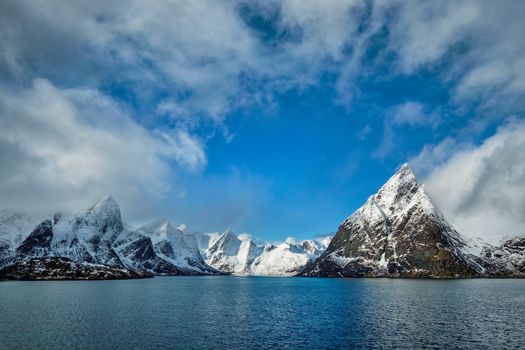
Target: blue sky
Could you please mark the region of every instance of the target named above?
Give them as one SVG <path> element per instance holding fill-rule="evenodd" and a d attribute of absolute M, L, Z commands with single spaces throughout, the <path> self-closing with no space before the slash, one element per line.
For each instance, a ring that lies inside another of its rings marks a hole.
<path fill-rule="evenodd" d="M 144 3 L 139 1 L 99 3 L 4 1 L 0 6 L 0 207 L 28 211 L 74 211 L 84 209 L 109 192 L 120 202 L 126 220 L 136 225 L 162 216 L 202 231 L 221 231 L 228 228 L 270 241 L 292 236 L 303 238 L 337 230 L 337 226 L 383 184 L 402 163 L 408 162 L 435 202 L 454 224 L 469 234 L 494 239 L 525 231 L 525 129 L 523 118 L 525 83 L 525 43 L 523 39 L 525 6 L 515 1 L 488 2 L 470 1 L 417 2 L 405 1 L 289 1 L 252 2 L 232 1 Z"/>

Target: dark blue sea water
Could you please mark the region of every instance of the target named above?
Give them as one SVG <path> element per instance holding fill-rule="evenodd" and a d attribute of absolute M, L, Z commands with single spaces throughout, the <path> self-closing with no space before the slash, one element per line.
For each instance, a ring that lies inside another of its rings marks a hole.
<path fill-rule="evenodd" d="M 0 349 L 244 349 L 255 348 L 278 349 L 419 348 L 481 349 L 486 348 L 525 348 L 525 280 L 462 280 L 454 281 L 362 279 L 280 278 L 262 277 L 163 277 L 153 279 L 117 281 L 70 281 L 0 282 Z"/>

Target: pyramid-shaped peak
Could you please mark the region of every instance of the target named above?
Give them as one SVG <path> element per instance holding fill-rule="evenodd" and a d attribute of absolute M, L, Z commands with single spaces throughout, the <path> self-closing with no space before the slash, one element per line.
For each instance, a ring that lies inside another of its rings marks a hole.
<path fill-rule="evenodd" d="M 418 190 L 420 186 L 417 181 L 416 177 L 407 163 L 404 163 L 397 171 L 381 188 L 372 198 L 374 202 L 388 211 L 392 208 L 397 207 L 402 207 L 407 204 Z"/>
<path fill-rule="evenodd" d="M 417 180 L 414 174 L 411 169 L 407 163 L 404 163 L 396 172 L 380 189 L 379 193 L 384 192 L 397 192 L 402 189 L 407 187 L 411 187 L 418 186 Z"/>
<path fill-rule="evenodd" d="M 231 229 L 230 230 L 229 228 L 225 230 L 221 236 L 224 238 L 234 237 L 237 238 Z"/>
<path fill-rule="evenodd" d="M 89 212 L 93 213 L 102 212 L 111 212 L 116 213 L 117 211 L 120 215 L 120 209 L 118 204 L 114 198 L 110 195 L 107 195 L 104 197 L 96 203 L 93 207 L 89 209 Z"/>
<path fill-rule="evenodd" d="M 151 231 L 161 231 L 165 232 L 170 230 L 173 228 L 170 223 L 168 219 L 164 218 L 161 218 L 146 224 L 140 228 L 144 229 L 142 230 Z"/>
<path fill-rule="evenodd" d="M 117 203 L 109 194 L 100 200 L 84 214 L 78 215 L 78 220 L 82 221 L 87 225 L 94 225 L 99 228 L 103 232 L 111 232 L 112 234 L 116 234 L 122 231 L 123 227 L 119 205 Z"/>
<path fill-rule="evenodd" d="M 415 175 L 410 167 L 408 163 L 404 163 L 396 172 L 392 177 L 391 179 L 397 178 L 404 182 L 408 181 L 412 182 L 413 181 L 417 181 Z"/>
<path fill-rule="evenodd" d="M 241 240 L 235 235 L 231 229 L 227 229 L 219 236 L 215 242 L 215 244 L 219 244 L 222 245 L 226 244 L 230 244 L 230 242 L 235 242 L 235 244 L 240 244 Z"/>
<path fill-rule="evenodd" d="M 93 206 L 95 207 L 104 206 L 102 205 L 113 204 L 111 203 L 117 204 L 114 198 L 110 195 L 107 195 L 103 197 Z"/>

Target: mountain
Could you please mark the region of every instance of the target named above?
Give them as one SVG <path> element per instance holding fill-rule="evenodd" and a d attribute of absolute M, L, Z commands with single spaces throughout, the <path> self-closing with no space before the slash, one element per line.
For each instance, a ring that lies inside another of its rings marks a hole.
<path fill-rule="evenodd" d="M 124 226 L 118 204 L 111 196 L 107 196 L 85 212 L 80 214 L 69 216 L 58 214 L 35 225 L 29 220 L 25 220 L 23 215 L 4 215 L 0 221 L 0 227 L 6 232 L 1 237 L 9 237 L 0 243 L 0 268 L 5 272 L 8 265 L 18 266 L 19 269 L 30 272 L 32 267 L 44 268 L 49 265 L 44 258 L 55 258 L 65 259 L 75 264 L 71 269 L 91 271 L 93 266 L 98 266 L 96 270 L 107 269 L 109 275 L 134 278 L 140 276 L 145 276 L 149 273 L 168 275 L 193 274 L 213 274 L 218 272 L 206 264 L 201 256 L 194 236 L 173 228 L 167 221 L 157 222 L 145 226 L 135 231 Z M 133 273 L 119 273 L 120 270 L 133 271 Z M 24 231 L 29 233 L 24 240 Z M 24 263 L 29 261 L 38 262 L 29 264 Z M 15 237 L 20 237 L 18 245 Z M 63 267 L 69 266 L 64 262 Z"/>
<path fill-rule="evenodd" d="M 300 272 L 301 276 L 358 277 L 410 277 L 443 278 L 475 277 L 479 275 L 480 267 L 464 250 L 466 244 L 463 238 L 445 219 L 431 201 L 407 164 L 404 164 L 381 188 L 377 193 L 368 198 L 364 205 L 343 221 L 327 249 L 321 256 Z"/>
<path fill-rule="evenodd" d="M 123 223 L 119 206 L 111 196 L 105 197 L 85 212 L 74 215 L 56 214 L 52 217 L 42 218 L 6 211 L 0 212 L 0 278 L 19 279 L 59 279 L 136 278 L 157 275 L 233 274 L 240 275 L 284 275 L 350 277 L 460 278 L 475 277 L 525 277 L 525 237 L 516 237 L 494 246 L 478 239 L 464 238 L 438 211 L 406 163 L 373 195 L 361 207 L 341 223 L 335 236 L 323 235 L 313 240 L 298 241 L 292 238 L 277 244 L 265 244 L 252 239 L 247 234 L 235 235 L 230 229 L 222 233 L 195 233 L 183 224 L 175 228 L 167 219 L 156 220 L 137 229 L 133 229 Z"/>
<path fill-rule="evenodd" d="M 266 245 L 261 255 L 255 259 L 252 268 L 253 274 L 258 275 L 293 275 L 299 272 L 309 263 L 316 259 L 326 248 L 321 242 L 311 240 L 297 241 L 289 238 L 284 242 L 278 245 Z"/>
<path fill-rule="evenodd" d="M 155 254 L 162 259 L 170 263 L 186 274 L 214 274 L 219 272 L 206 264 L 200 252 L 195 235 L 189 231 L 185 232 L 180 229 L 173 226 L 165 219 L 161 219 L 143 226 L 135 232 L 149 238 L 153 245 L 153 249 Z"/>
<path fill-rule="evenodd" d="M 525 237 L 515 237 L 505 241 L 500 245 L 495 245 L 485 244 L 478 255 L 472 255 L 472 259 L 481 267 L 481 275 L 487 277 L 525 277 Z"/>
<path fill-rule="evenodd" d="M 227 230 L 212 242 L 210 246 L 206 251 L 206 260 L 208 264 L 221 271 L 239 274 L 249 274 L 249 265 L 253 259 L 257 254 L 257 248 L 250 240 L 243 242 L 230 230 Z"/>
<path fill-rule="evenodd" d="M 208 264 L 221 271 L 239 275 L 292 275 L 297 273 L 308 263 L 320 255 L 325 248 L 320 242 L 308 240 L 298 242 L 292 239 L 287 240 L 281 244 L 276 245 L 272 244 L 268 244 L 261 246 L 251 239 L 246 237 L 238 238 L 232 231 L 228 230 L 215 239 L 205 252 L 206 260 Z"/>
<path fill-rule="evenodd" d="M 65 257 L 77 262 L 106 265 L 117 268 L 126 268 L 112 246 L 117 236 L 124 230 L 119 207 L 113 197 L 107 196 L 100 201 L 94 206 L 83 213 L 71 216 L 56 214 L 53 218 L 42 221 L 22 242 L 16 249 L 14 257 L 17 261 L 35 257 L 44 257 L 48 256 Z"/>
<path fill-rule="evenodd" d="M 0 266 L 2 266 L 2 261 L 11 257 L 18 246 L 26 235 L 39 223 L 44 219 L 42 217 L 34 216 L 5 210 L 0 212 Z"/>

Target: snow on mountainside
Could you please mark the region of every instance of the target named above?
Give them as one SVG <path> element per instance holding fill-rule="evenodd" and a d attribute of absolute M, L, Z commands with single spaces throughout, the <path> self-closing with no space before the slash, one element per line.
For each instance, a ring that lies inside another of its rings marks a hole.
<path fill-rule="evenodd" d="M 421 277 L 444 278 L 479 277 L 525 277 L 525 237 L 511 238 L 499 245 L 490 245 L 478 239 L 466 239 L 452 227 L 432 203 L 408 166 L 404 165 L 373 195 L 357 210 L 341 224 L 335 236 L 323 235 L 311 240 L 297 241 L 291 237 L 281 244 L 265 244 L 252 239 L 248 234 L 236 235 L 229 230 L 222 233 L 196 233 L 184 225 L 176 227 L 163 218 L 135 229 L 123 224 L 120 209 L 116 201 L 108 195 L 86 212 L 74 215 L 57 214 L 52 217 L 40 218 L 4 211 L 0 216 L 0 278 L 17 278 L 16 271 L 26 274 L 20 278 L 60 278 L 61 272 L 71 278 L 133 278 L 151 274 L 162 275 L 217 274 L 255 275 L 345 276 L 354 277 Z"/>
<path fill-rule="evenodd" d="M 248 273 L 248 267 L 246 263 L 249 258 L 249 246 L 246 246 L 232 231 L 227 230 L 212 242 L 210 247 L 206 251 L 206 261 L 212 266 L 221 271 L 240 274 Z M 243 245 L 243 249 L 241 251 L 241 245 Z"/>
<path fill-rule="evenodd" d="M 42 217 L 34 216 L 5 210 L 0 212 L 0 267 L 2 260 L 12 255 L 16 248 L 34 227 L 44 219 Z"/>
<path fill-rule="evenodd" d="M 254 275 L 293 275 L 297 273 L 309 263 L 319 256 L 326 248 L 319 242 L 311 240 L 297 241 L 294 239 L 288 238 L 286 241 L 278 245 L 266 245 L 263 252 L 254 262 L 252 269 Z"/>
<path fill-rule="evenodd" d="M 57 214 L 48 219 L 34 218 L 15 213 L 3 212 L 0 221 L 1 236 L 0 249 L 0 267 L 36 258 L 57 257 L 64 258 L 80 264 L 97 264 L 119 269 L 130 269 L 163 275 L 232 273 L 248 275 L 253 274 L 292 274 L 298 271 L 307 263 L 319 255 L 326 246 L 327 238 L 323 237 L 316 241 L 288 242 L 278 245 L 264 245 L 244 235 L 236 236 L 229 230 L 223 233 L 198 233 L 191 230 L 185 225 L 175 227 L 165 219 L 155 221 L 136 229 L 123 224 L 119 206 L 111 196 L 107 196 L 84 213 L 73 215 Z"/>
<path fill-rule="evenodd" d="M 70 216 L 56 215 L 51 219 L 46 219 L 30 230 L 27 228 L 33 226 L 29 222 L 12 220 L 11 216 L 0 222 L 0 227 L 17 226 L 8 230 L 11 238 L 16 232 L 26 232 L 27 237 L 14 249 L 4 249 L 0 258 L 0 267 L 39 257 L 62 257 L 80 264 L 97 264 L 120 269 L 132 269 L 159 274 L 177 275 L 182 274 L 212 274 L 218 272 L 206 264 L 201 256 L 194 236 L 173 228 L 168 222 L 164 221 L 144 226 L 135 232 L 123 226 L 119 205 L 108 195 L 84 213 Z"/>
<path fill-rule="evenodd" d="M 234 234 L 229 230 L 227 230 L 215 240 L 206 251 L 206 262 L 219 270 L 240 275 L 292 275 L 300 271 L 303 267 L 321 254 L 326 247 L 321 243 L 316 241 L 308 240 L 298 242 L 293 239 L 288 239 L 283 243 L 278 245 L 268 244 L 263 246 L 259 245 L 253 240 L 243 235 L 241 239 Z M 322 242 L 327 242 L 326 236 Z"/>
<path fill-rule="evenodd" d="M 489 277 L 525 277 L 525 237 L 515 237 L 505 241 L 499 245 L 486 244 L 481 247 L 481 251 L 477 255 L 473 255 L 472 258 L 482 269 L 482 275 Z"/>
<path fill-rule="evenodd" d="M 37 257 L 63 257 L 79 263 L 96 264 L 118 268 L 125 268 L 165 275 L 230 273 L 246 275 L 278 275 L 295 273 L 321 253 L 326 247 L 331 237 L 323 236 L 314 241 L 301 241 L 289 240 L 279 245 L 263 244 L 249 238 L 249 235 L 236 236 L 229 230 L 223 233 L 195 233 L 184 224 L 176 228 L 164 219 L 155 221 L 136 229 L 123 224 L 119 206 L 111 196 L 107 196 L 84 213 L 69 216 L 57 214 L 52 218 L 44 220 L 15 213 L 2 212 L 0 226 L 3 240 L 0 246 L 0 266 Z"/>
<path fill-rule="evenodd" d="M 137 233 L 143 234 L 151 239 L 153 244 L 155 253 L 165 260 L 180 268 L 189 272 L 200 273 L 204 272 L 211 273 L 218 272 L 206 264 L 200 252 L 195 234 L 173 227 L 167 219 L 162 219 L 143 226 L 137 230 Z M 180 228 L 186 229 L 185 226 Z"/>
<path fill-rule="evenodd" d="M 110 266 L 121 267 L 125 267 L 112 246 L 116 238 L 124 229 L 118 204 L 110 195 L 101 200 L 94 206 L 84 213 L 67 217 L 59 215 L 54 216 L 51 231 L 51 238 L 49 255 L 56 256 L 65 256 L 77 261 L 102 264 Z"/>
<path fill-rule="evenodd" d="M 471 277 L 477 275 L 477 266 L 463 250 L 466 245 L 462 237 L 444 218 L 425 193 L 423 186 L 419 185 L 409 166 L 405 164 L 381 188 L 377 193 L 368 198 L 365 204 L 344 221 L 326 251 L 313 263 L 300 273 L 307 276 L 343 276 L 358 277 L 362 276 L 375 277 Z"/>
<path fill-rule="evenodd" d="M 43 220 L 43 217 L 35 216 L 4 210 L 0 212 L 0 241 L 5 240 L 10 242 L 16 245 L 20 244 L 23 239 L 35 226 Z"/>

